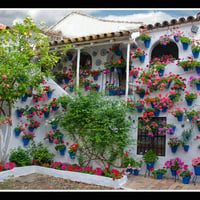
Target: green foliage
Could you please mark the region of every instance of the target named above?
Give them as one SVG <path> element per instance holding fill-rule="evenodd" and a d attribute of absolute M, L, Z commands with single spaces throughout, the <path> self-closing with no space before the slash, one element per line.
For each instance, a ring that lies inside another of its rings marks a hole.
<path fill-rule="evenodd" d="M 38 147 L 34 149 L 33 153 L 32 151 L 33 159 L 37 160 L 40 164 L 48 163 L 48 162 L 52 161 L 53 157 L 54 159 L 55 154 L 49 152 L 49 148 L 47 146 L 43 146 L 41 143 L 39 146 L 38 144 Z"/>
<path fill-rule="evenodd" d="M 158 156 L 151 150 L 147 151 L 143 156 L 143 159 L 145 163 L 156 162 L 158 160 Z"/>
<path fill-rule="evenodd" d="M 17 147 L 19 148 L 12 149 L 10 153 L 9 161 L 12 162 L 13 162 L 18 166 L 22 166 L 31 165 L 32 161 L 31 157 L 28 151 L 21 148 L 21 147 Z"/>
<path fill-rule="evenodd" d="M 117 159 L 121 159 L 123 155 L 124 150 L 130 142 L 130 137 L 128 133 L 131 124 L 126 118 L 126 106 L 118 100 L 108 99 L 104 98 L 101 93 L 90 92 L 85 96 L 79 93 L 73 99 L 69 99 L 67 110 L 60 122 L 60 126 L 68 133 L 67 136 L 69 136 L 74 142 L 78 144 L 81 157 L 82 164 L 88 162 L 86 165 L 92 160 L 100 160 L 103 164 L 108 165 L 114 164 Z"/>

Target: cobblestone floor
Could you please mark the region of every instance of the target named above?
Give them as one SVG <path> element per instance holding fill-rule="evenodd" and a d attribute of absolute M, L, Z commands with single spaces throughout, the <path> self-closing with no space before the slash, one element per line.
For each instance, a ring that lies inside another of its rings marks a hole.
<path fill-rule="evenodd" d="M 183 184 L 182 182 L 182 178 L 178 179 L 175 183 L 175 179 L 171 178 L 163 178 L 162 180 L 158 180 L 151 176 L 147 176 L 145 177 L 142 175 L 137 176 L 131 175 L 128 176 L 128 180 L 123 186 L 123 187 L 135 190 L 197 190 L 195 191 L 199 190 L 200 192 L 200 185 L 199 180 L 194 186 L 194 182 L 193 184 L 191 180 L 189 184 Z"/>

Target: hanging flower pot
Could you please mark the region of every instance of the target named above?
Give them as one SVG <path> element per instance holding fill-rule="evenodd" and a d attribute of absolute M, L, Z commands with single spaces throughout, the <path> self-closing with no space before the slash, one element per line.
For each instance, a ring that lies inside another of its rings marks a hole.
<path fill-rule="evenodd" d="M 23 113 L 18 109 L 17 108 L 16 113 L 18 118 L 21 118 Z"/>
<path fill-rule="evenodd" d="M 175 147 L 171 147 L 171 151 L 172 153 L 176 153 L 178 147 L 177 146 Z"/>
<path fill-rule="evenodd" d="M 143 107 L 145 106 L 142 105 L 140 106 L 138 106 L 137 110 L 140 114 L 143 110 Z"/>
<path fill-rule="evenodd" d="M 200 83 L 196 83 L 196 89 L 199 90 L 200 90 Z"/>
<path fill-rule="evenodd" d="M 64 81 L 67 85 L 69 83 L 70 79 L 68 77 L 64 77 Z"/>
<path fill-rule="evenodd" d="M 93 76 L 93 79 L 97 81 L 99 76 L 100 75 L 97 75 Z"/>
<path fill-rule="evenodd" d="M 144 98 L 145 94 L 146 93 L 141 93 L 139 94 L 140 98 Z"/>
<path fill-rule="evenodd" d="M 74 87 L 72 86 L 70 86 L 70 92 L 73 92 L 74 91 Z"/>
<path fill-rule="evenodd" d="M 49 117 L 50 112 L 44 112 L 44 117 L 47 118 Z"/>
<path fill-rule="evenodd" d="M 22 97 L 21 100 L 22 102 L 26 102 L 26 101 L 28 97 L 26 95 Z"/>
<path fill-rule="evenodd" d="M 149 48 L 150 46 L 151 40 L 144 40 L 144 44 L 146 48 Z"/>
<path fill-rule="evenodd" d="M 186 100 L 186 102 L 188 106 L 192 106 L 193 102 L 193 100 Z"/>
<path fill-rule="evenodd" d="M 199 52 L 198 51 L 194 51 L 194 53 L 192 50 L 192 53 L 194 58 L 198 58 L 199 56 Z"/>
<path fill-rule="evenodd" d="M 26 146 L 29 144 L 30 139 L 24 138 L 23 139 L 23 145 Z"/>
<path fill-rule="evenodd" d="M 189 151 L 189 147 L 191 146 L 187 145 L 184 145 L 183 147 L 185 152 L 188 152 Z"/>
<path fill-rule="evenodd" d="M 177 115 L 177 120 L 180 121 L 184 120 L 183 119 L 183 114 L 182 114 L 178 116 Z"/>
<path fill-rule="evenodd" d="M 59 150 L 61 156 L 64 156 L 66 151 L 66 149 L 61 149 L 63 150 Z"/>
<path fill-rule="evenodd" d="M 116 67 L 117 72 L 120 73 L 122 72 L 122 68 L 120 67 Z"/>
<path fill-rule="evenodd" d="M 32 132 L 34 131 L 34 127 L 28 127 L 28 129 L 31 133 Z"/>
<path fill-rule="evenodd" d="M 176 129 L 176 126 L 173 126 L 170 130 L 170 135 L 173 135 Z"/>
<path fill-rule="evenodd" d="M 16 137 L 18 137 L 20 135 L 21 131 L 21 129 L 15 129 L 14 132 Z"/>
<path fill-rule="evenodd" d="M 139 56 L 140 63 L 141 61 L 143 63 L 145 60 L 145 55 L 141 55 L 143 56 Z"/>
<path fill-rule="evenodd" d="M 50 98 L 52 97 L 53 92 L 47 92 L 47 97 Z"/>
<path fill-rule="evenodd" d="M 55 111 L 59 108 L 55 105 L 53 105 L 52 108 L 53 111 Z"/>
<path fill-rule="evenodd" d="M 199 73 L 200 75 L 200 66 L 196 66 L 195 68 L 198 75 Z"/>
<path fill-rule="evenodd" d="M 49 138 L 49 143 L 53 143 L 54 142 L 54 138 Z"/>
<path fill-rule="evenodd" d="M 119 48 L 116 52 L 115 50 L 115 54 L 118 56 L 121 56 L 122 54 L 122 52 Z"/>
<path fill-rule="evenodd" d="M 189 46 L 189 43 L 182 43 L 183 50 L 187 50 Z"/>
<path fill-rule="evenodd" d="M 75 159 L 75 155 L 77 154 L 74 153 L 69 153 L 69 155 L 71 159 Z"/>
<path fill-rule="evenodd" d="M 55 130 L 57 129 L 58 125 L 52 124 L 52 129 Z"/>
<path fill-rule="evenodd" d="M 158 109 L 156 109 L 154 113 L 154 114 L 157 118 L 160 114 L 160 110 Z"/>
<path fill-rule="evenodd" d="M 174 36 L 174 38 L 175 42 L 179 42 L 179 37 L 178 36 Z"/>
<path fill-rule="evenodd" d="M 164 71 L 164 69 L 160 69 L 158 72 L 158 73 L 160 77 L 164 76 L 165 69 Z"/>

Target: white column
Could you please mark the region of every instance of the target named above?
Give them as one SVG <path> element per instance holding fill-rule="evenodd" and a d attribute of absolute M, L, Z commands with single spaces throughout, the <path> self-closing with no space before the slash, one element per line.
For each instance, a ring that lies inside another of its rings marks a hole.
<path fill-rule="evenodd" d="M 126 100 L 128 96 L 128 91 L 129 87 L 128 89 L 129 83 L 129 67 L 130 53 L 130 43 L 128 43 L 127 46 L 127 52 L 126 67 L 126 87 L 125 96 Z"/>
<path fill-rule="evenodd" d="M 80 64 L 80 48 L 78 48 L 77 51 L 77 65 L 76 78 L 76 84 L 78 90 L 79 87 L 79 78 Z"/>

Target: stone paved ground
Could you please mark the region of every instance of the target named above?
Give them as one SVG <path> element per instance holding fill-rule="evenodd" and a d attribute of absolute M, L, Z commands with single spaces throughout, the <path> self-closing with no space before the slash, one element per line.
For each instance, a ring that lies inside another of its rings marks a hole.
<path fill-rule="evenodd" d="M 182 182 L 182 178 L 181 178 L 175 182 L 176 181 L 172 178 L 163 178 L 162 180 L 158 180 L 151 176 L 144 177 L 143 175 L 135 176 L 133 175 L 129 175 L 128 177 L 128 181 L 122 186 L 132 189 L 137 190 L 199 190 L 200 192 L 200 188 L 199 179 L 196 185 L 190 181 L 190 183 L 188 184 L 183 184 Z"/>

